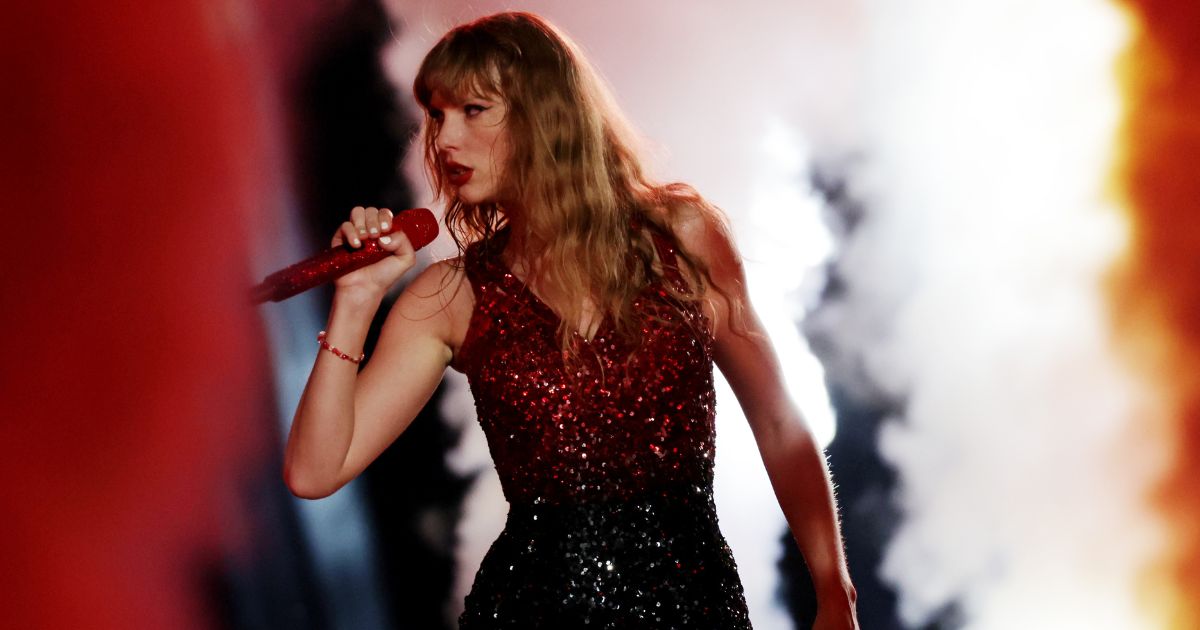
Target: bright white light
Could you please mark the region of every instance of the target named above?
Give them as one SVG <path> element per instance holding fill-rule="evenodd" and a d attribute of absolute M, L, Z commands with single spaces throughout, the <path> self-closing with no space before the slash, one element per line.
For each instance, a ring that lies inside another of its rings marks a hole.
<path fill-rule="evenodd" d="M 888 424 L 881 437 L 882 454 L 899 469 L 904 520 L 886 557 L 882 575 L 899 589 L 902 618 L 916 628 L 947 604 L 961 603 L 966 629 L 1057 628 L 1123 629 L 1153 627 L 1136 606 L 1136 577 L 1156 544 L 1157 530 L 1140 498 L 1153 477 L 1154 446 L 1135 429 L 1135 408 L 1142 396 L 1109 347 L 1103 276 L 1127 240 L 1126 226 L 1103 195 L 1120 107 L 1112 64 L 1128 33 L 1114 7 L 1084 0 L 965 2 L 875 0 L 871 2 L 867 85 L 862 108 L 867 165 L 856 177 L 871 213 L 846 247 L 841 264 L 853 292 L 848 309 L 877 314 L 868 327 L 842 330 L 844 343 L 858 347 L 874 377 L 908 402 L 904 417 Z"/>
<path fill-rule="evenodd" d="M 806 308 L 816 302 L 821 282 L 820 267 L 833 251 L 832 237 L 821 219 L 821 202 L 808 185 L 809 160 L 797 131 L 778 118 L 769 118 L 762 147 L 761 168 L 752 188 L 750 210 L 738 222 L 752 302 L 761 317 L 783 366 L 790 394 L 801 408 L 806 420 L 821 444 L 826 445 L 834 438 L 836 424 L 824 382 L 824 371 L 797 328 Z"/>

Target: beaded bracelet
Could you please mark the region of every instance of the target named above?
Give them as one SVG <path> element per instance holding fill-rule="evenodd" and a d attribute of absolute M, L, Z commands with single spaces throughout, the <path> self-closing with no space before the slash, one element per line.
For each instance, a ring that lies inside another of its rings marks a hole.
<path fill-rule="evenodd" d="M 326 341 L 327 332 L 323 330 L 318 333 L 317 337 L 320 347 L 329 351 L 336 356 L 355 364 L 359 364 L 365 357 L 365 353 L 359 356 L 357 359 L 345 353 L 330 344 Z"/>

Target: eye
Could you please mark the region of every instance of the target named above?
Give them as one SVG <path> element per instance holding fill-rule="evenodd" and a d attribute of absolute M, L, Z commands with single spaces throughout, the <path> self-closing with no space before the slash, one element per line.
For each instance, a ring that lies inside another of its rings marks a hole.
<path fill-rule="evenodd" d="M 440 109 L 429 108 L 427 111 L 430 118 L 436 121 L 440 121 L 443 117 L 443 113 Z"/>
<path fill-rule="evenodd" d="M 468 117 L 474 117 L 488 109 L 487 107 L 477 104 L 466 104 L 463 108 L 464 113 Z"/>

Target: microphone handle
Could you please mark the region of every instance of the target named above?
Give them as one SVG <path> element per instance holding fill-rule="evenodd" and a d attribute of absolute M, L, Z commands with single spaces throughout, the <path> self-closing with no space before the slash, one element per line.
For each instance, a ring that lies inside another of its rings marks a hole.
<path fill-rule="evenodd" d="M 278 302 L 383 259 L 392 254 L 380 246 L 375 237 L 363 240 L 361 248 L 353 248 L 346 244 L 326 249 L 307 259 L 267 276 L 262 283 L 252 288 L 251 297 L 253 303 L 258 304 L 269 301 Z M 392 226 L 385 234 L 403 231 L 415 249 L 420 249 L 433 240 L 438 233 L 437 220 L 427 208 L 417 208 L 403 211 L 395 215 Z"/>

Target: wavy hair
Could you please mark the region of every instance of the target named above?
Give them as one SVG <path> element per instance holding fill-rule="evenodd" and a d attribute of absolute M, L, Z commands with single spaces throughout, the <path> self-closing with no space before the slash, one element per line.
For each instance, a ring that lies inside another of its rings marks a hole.
<path fill-rule="evenodd" d="M 503 174 L 506 190 L 523 208 L 521 243 L 545 243 L 544 253 L 528 261 L 526 285 L 547 286 L 557 295 L 588 296 L 611 321 L 616 332 L 627 339 L 641 340 L 641 329 L 631 304 L 644 288 L 659 278 L 653 270 L 654 245 L 648 233 L 630 228 L 641 223 L 675 241 L 670 225 L 687 209 L 699 210 L 729 235 L 724 214 L 688 185 L 651 183 L 634 148 L 637 138 L 612 98 L 607 86 L 569 37 L 535 14 L 507 11 L 452 28 L 427 54 L 414 81 L 414 96 L 426 112 L 423 139 L 426 170 L 438 198 L 447 201 L 446 224 L 461 253 L 474 241 L 489 241 L 509 223 L 499 202 L 468 204 L 457 198 L 440 166 L 436 142 L 439 122 L 428 114 L 434 91 L 458 103 L 472 95 L 500 97 L 506 104 L 510 151 Z M 706 286 L 715 286 L 704 263 L 675 244 L 686 286 L 663 283 L 681 311 L 686 303 L 699 301 Z M 560 315 L 559 334 L 564 354 L 579 357 L 571 335 L 584 310 L 580 300 L 570 300 Z"/>

